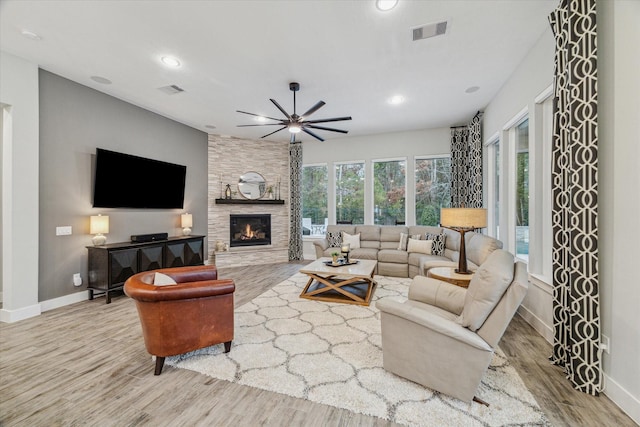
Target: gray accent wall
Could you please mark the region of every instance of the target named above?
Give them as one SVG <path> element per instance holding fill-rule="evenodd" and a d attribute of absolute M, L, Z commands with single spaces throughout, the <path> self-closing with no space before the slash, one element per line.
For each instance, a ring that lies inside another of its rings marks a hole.
<path fill-rule="evenodd" d="M 39 281 L 38 298 L 40 302 L 67 295 L 86 289 L 87 281 L 87 246 L 92 245 L 89 229 L 89 216 L 101 214 L 110 216 L 110 231 L 107 237 L 107 243 L 130 241 L 130 235 L 166 232 L 170 236 L 181 235 L 180 213 L 190 212 L 193 216 L 193 235 L 207 235 L 207 134 L 41 69 L 39 75 L 40 106 L 39 247 Z M 96 147 L 187 166 L 184 209 L 96 209 L 92 207 Z M 58 226 L 72 226 L 72 236 L 55 236 Z M 80 272 L 83 282 L 82 287 L 73 287 L 72 275 Z M 166 102 L 173 102 L 169 96 Z"/>

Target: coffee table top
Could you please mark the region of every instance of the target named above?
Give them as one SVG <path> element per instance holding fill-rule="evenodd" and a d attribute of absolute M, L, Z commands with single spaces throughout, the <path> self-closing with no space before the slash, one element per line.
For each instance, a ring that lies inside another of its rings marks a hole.
<path fill-rule="evenodd" d="M 322 275 L 327 274 L 344 276 L 349 277 L 371 277 L 378 261 L 372 260 L 358 260 L 357 264 L 348 265 L 336 267 L 325 265 L 324 262 L 331 261 L 331 258 L 322 257 L 316 260 L 306 266 L 300 270 L 301 273 Z"/>

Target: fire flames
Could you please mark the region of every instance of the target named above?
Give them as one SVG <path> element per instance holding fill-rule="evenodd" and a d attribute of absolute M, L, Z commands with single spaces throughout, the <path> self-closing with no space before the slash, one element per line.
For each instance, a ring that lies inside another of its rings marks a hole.
<path fill-rule="evenodd" d="M 252 230 L 250 224 L 246 224 L 244 232 L 240 235 L 240 240 L 248 240 L 257 239 L 258 237 L 256 231 Z"/>

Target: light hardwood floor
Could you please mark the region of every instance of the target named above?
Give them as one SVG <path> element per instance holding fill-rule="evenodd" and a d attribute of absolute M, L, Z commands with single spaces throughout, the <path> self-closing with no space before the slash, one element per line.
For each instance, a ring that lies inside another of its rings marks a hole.
<path fill-rule="evenodd" d="M 360 415 L 332 407 L 211 378 L 194 372 L 166 366 L 161 376 L 153 376 L 154 364 L 145 349 L 134 303 L 126 296 L 117 296 L 107 306 L 102 297 L 47 312 L 38 317 L 11 324 L 0 323 L 0 426 L 256 426 L 390 426 L 395 424 L 377 418 Z M 561 426 L 635 426 L 633 422 L 605 396 L 593 397 L 574 391 L 559 369 L 549 364 L 550 345 L 520 318 L 516 316 L 499 344 L 553 424 Z M 233 278 L 236 283 L 235 304 L 241 305 L 298 271 L 303 263 L 289 263 L 237 268 L 220 269 L 220 277 Z"/>

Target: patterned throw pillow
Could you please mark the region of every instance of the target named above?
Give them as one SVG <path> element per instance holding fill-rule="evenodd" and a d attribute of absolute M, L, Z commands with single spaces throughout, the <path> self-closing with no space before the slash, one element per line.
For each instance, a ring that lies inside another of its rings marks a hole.
<path fill-rule="evenodd" d="M 432 250 L 432 254 L 442 256 L 444 255 L 445 247 L 445 240 L 446 236 L 444 233 L 442 234 L 426 233 L 425 236 L 426 240 L 433 240 Z"/>
<path fill-rule="evenodd" d="M 341 247 L 342 243 L 342 236 L 341 232 L 327 232 L 327 240 L 329 244 L 329 247 Z"/>

